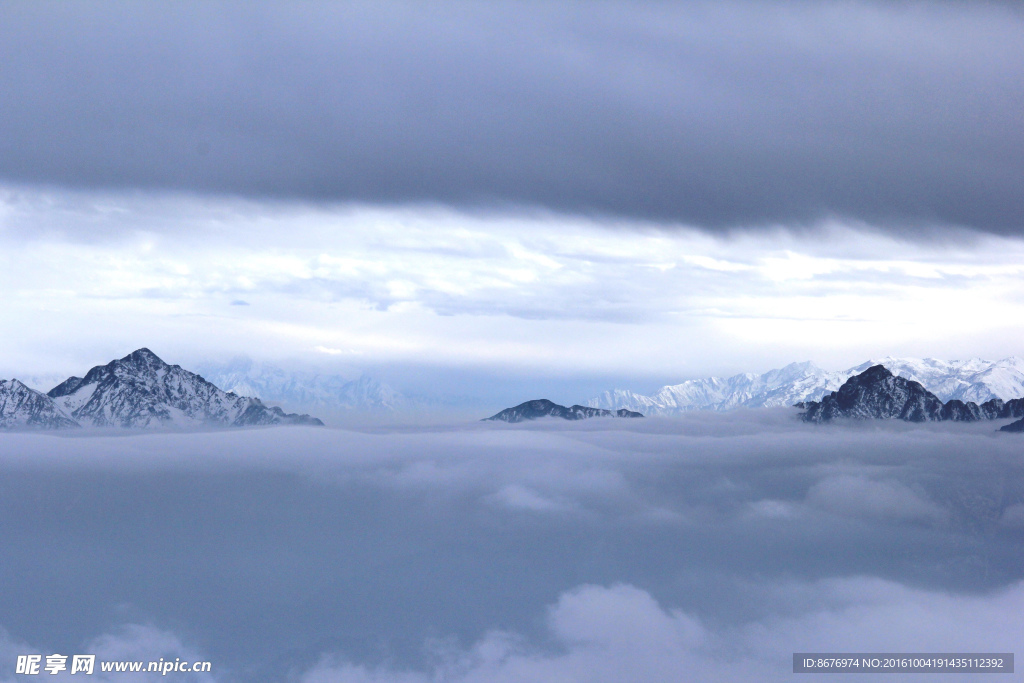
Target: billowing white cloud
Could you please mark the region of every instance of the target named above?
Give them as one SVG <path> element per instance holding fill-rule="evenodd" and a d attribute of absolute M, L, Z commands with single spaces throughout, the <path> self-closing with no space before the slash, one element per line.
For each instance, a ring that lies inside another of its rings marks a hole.
<path fill-rule="evenodd" d="M 837 475 L 818 481 L 808 492 L 808 502 L 820 508 L 842 514 L 854 516 L 874 516 L 913 521 L 935 521 L 944 519 L 944 511 L 933 503 L 899 482 L 889 480 L 875 481 L 863 476 Z"/>
<path fill-rule="evenodd" d="M 558 512 L 567 510 L 573 507 L 554 499 L 546 497 L 531 489 L 517 484 L 513 484 L 504 487 L 498 491 L 485 497 L 487 501 L 493 504 L 509 508 L 535 512 Z"/>
<path fill-rule="evenodd" d="M 1014 527 L 1024 527 L 1024 503 L 1019 503 L 1007 507 L 1003 512 L 1000 520 L 1002 524 Z"/>
<path fill-rule="evenodd" d="M 584 585 L 562 594 L 548 612 L 547 627 L 555 647 L 544 647 L 507 632 L 490 632 L 466 650 L 439 653 L 440 662 L 430 669 L 418 671 L 385 666 L 375 667 L 351 663 L 336 655 L 326 656 L 298 679 L 303 683 L 504 683 L 527 681 L 556 681 L 560 683 L 625 683 L 638 680 L 669 683 L 685 680 L 718 681 L 791 681 L 792 652 L 1013 652 L 1024 633 L 1017 615 L 1024 606 L 1024 584 L 1018 583 L 992 595 L 961 597 L 907 587 L 897 583 L 857 577 L 780 586 L 780 593 L 802 593 L 796 614 L 772 617 L 731 628 L 712 628 L 685 612 L 664 607 L 647 592 L 630 585 Z M 829 680 L 854 681 L 858 675 L 832 675 Z"/>

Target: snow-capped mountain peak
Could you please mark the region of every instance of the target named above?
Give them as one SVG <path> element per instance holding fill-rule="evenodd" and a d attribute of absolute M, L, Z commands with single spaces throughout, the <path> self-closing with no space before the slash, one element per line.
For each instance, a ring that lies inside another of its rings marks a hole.
<path fill-rule="evenodd" d="M 102 427 L 191 427 L 204 425 L 241 426 L 288 423 L 319 424 L 319 420 L 308 416 L 288 415 L 278 408 L 267 407 L 260 400 L 223 391 L 200 376 L 175 365 L 169 365 L 148 349 L 142 348 L 125 357 L 91 369 L 83 378 L 71 377 L 52 389 L 47 394 L 62 411 L 83 425 Z"/>

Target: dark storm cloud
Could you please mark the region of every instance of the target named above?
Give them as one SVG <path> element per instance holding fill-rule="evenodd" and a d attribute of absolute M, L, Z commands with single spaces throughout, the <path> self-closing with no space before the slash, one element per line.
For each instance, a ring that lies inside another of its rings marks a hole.
<path fill-rule="evenodd" d="M 0 12 L 0 177 L 7 181 L 95 187 L 161 188 L 333 201 L 438 202 L 464 206 L 538 205 L 559 211 L 607 214 L 712 227 L 805 223 L 836 214 L 887 226 L 956 225 L 1002 233 L 1024 233 L 1024 131 L 1019 124 L 1024 102 L 1024 17 L 1010 5 L 970 3 L 695 4 L 629 3 L 266 4 L 256 3 L 4 3 Z"/>

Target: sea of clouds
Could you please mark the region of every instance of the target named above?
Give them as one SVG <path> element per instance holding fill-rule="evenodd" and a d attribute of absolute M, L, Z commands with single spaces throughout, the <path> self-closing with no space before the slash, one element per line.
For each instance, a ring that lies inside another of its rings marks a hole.
<path fill-rule="evenodd" d="M 0 680 L 13 681 L 17 653 L 96 653 L 100 659 L 186 659 L 212 661 L 211 674 L 157 680 L 419 683 L 424 682 L 567 681 L 791 680 L 792 652 L 1012 652 L 1024 637 L 1024 441 L 990 423 L 976 425 L 880 423 L 810 426 L 797 422 L 789 408 L 663 418 L 521 425 L 469 424 L 354 430 L 302 428 L 122 436 L 0 435 L 0 583 Z M 110 681 L 150 680 L 119 672 Z"/>

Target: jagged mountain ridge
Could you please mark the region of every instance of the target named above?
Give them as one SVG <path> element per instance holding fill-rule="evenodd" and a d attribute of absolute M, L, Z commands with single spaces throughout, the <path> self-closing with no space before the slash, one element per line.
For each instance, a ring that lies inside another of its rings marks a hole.
<path fill-rule="evenodd" d="M 979 359 L 944 361 L 930 358 L 922 359 L 903 359 L 887 357 L 876 361 L 870 361 L 851 369 L 851 374 L 863 371 L 872 365 L 881 364 L 895 374 L 919 382 L 943 401 L 957 400 L 980 404 L 995 398 L 1006 400 L 1024 396 L 1024 359 L 1013 356 L 995 361 Z"/>
<path fill-rule="evenodd" d="M 354 380 L 349 380 L 338 375 L 288 371 L 268 364 L 256 363 L 247 358 L 237 358 L 225 364 L 208 364 L 200 369 L 207 379 L 223 389 L 240 395 L 256 397 L 296 409 L 334 409 L 379 411 L 390 412 L 406 407 L 408 400 L 391 387 L 365 374 Z"/>
<path fill-rule="evenodd" d="M 279 424 L 323 424 L 318 420 L 307 415 L 286 414 L 281 408 L 265 406 L 260 400 L 223 391 L 200 376 L 175 365 L 169 365 L 148 349 L 142 348 L 121 359 L 91 369 L 83 378 L 71 377 L 52 389 L 47 394 L 63 412 L 80 424 L 97 427 L 148 428 L 170 426 L 185 427 L 207 425 L 236 427 Z"/>
<path fill-rule="evenodd" d="M 796 363 L 762 374 L 745 373 L 726 378 L 713 377 L 664 386 L 655 394 L 648 396 L 620 389 L 605 392 L 587 402 L 588 406 L 609 409 L 627 408 L 651 415 L 671 415 L 696 410 L 722 411 L 740 407 L 750 408 L 792 405 L 801 402 L 817 400 L 840 387 L 847 379 L 875 365 L 882 365 L 897 375 L 920 383 L 943 401 L 956 399 L 980 404 L 995 398 L 1006 400 L 1024 395 L 1024 360 L 1014 357 L 993 361 L 974 359 L 963 361 L 945 361 L 934 359 L 903 359 L 887 357 L 877 361 L 869 361 L 844 371 L 826 371 L 809 362 Z"/>
<path fill-rule="evenodd" d="M 28 387 L 17 379 L 0 380 L 0 429 L 55 429 L 78 428 L 79 424 L 68 416 L 49 396 Z"/>
<path fill-rule="evenodd" d="M 856 419 L 897 419 L 914 422 L 939 421 L 959 421 L 966 422 L 1002 418 L 1018 418 L 1024 415 L 1024 397 L 1007 401 L 995 398 L 980 404 L 953 399 L 945 403 L 918 382 L 895 375 L 882 365 L 875 365 L 848 379 L 839 389 L 825 396 L 821 400 L 796 404 L 802 409 L 801 418 L 807 422 L 826 422 L 837 418 Z"/>
<path fill-rule="evenodd" d="M 283 424 L 323 425 L 321 421 L 307 415 L 287 414 L 281 408 L 264 405 L 259 399 L 246 397 L 223 391 L 197 374 L 166 363 L 148 349 L 143 348 L 110 363 L 92 368 L 84 377 L 69 377 L 45 394 L 30 388 L 16 380 L 0 381 L 0 428 L 10 429 L 29 428 L 55 429 L 80 427 L 151 428 L 184 428 L 206 426 L 240 427 Z"/>
<path fill-rule="evenodd" d="M 517 406 L 505 409 L 482 421 L 500 421 L 515 423 L 547 417 L 561 418 L 567 420 L 578 420 L 599 417 L 608 417 L 631 418 L 644 417 L 640 413 L 623 409 L 613 411 L 585 406 L 575 405 L 568 407 L 563 406 L 546 399 L 539 399 L 525 402 Z"/>

